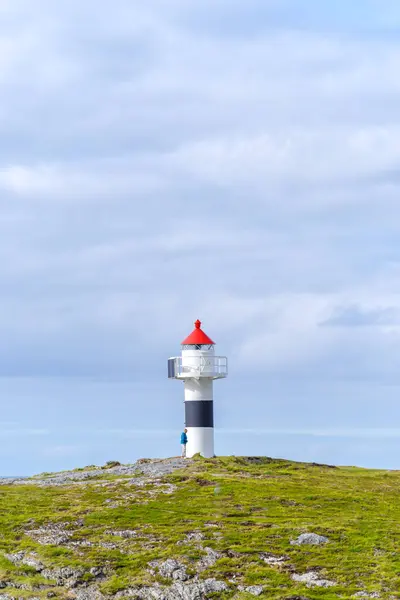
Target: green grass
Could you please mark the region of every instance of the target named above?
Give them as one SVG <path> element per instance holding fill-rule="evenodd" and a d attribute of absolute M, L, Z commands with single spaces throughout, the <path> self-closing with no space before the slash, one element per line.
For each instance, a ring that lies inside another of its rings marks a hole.
<path fill-rule="evenodd" d="M 155 559 L 178 558 L 187 564 L 189 572 L 203 551 L 195 545 L 177 545 L 189 531 L 201 531 L 206 537 L 202 544 L 218 550 L 224 556 L 203 575 L 228 580 L 235 576 L 240 585 L 265 585 L 264 598 L 279 599 L 299 595 L 314 599 L 350 598 L 358 590 L 379 591 L 382 598 L 400 598 L 400 524 L 400 473 L 352 468 L 329 468 L 280 460 L 262 459 L 254 463 L 244 458 L 228 457 L 196 461 L 185 469 L 163 479 L 177 486 L 175 493 L 168 496 L 152 485 L 140 488 L 130 484 L 128 479 L 103 476 L 82 485 L 55 488 L 30 486 L 0 486 L 0 581 L 28 582 L 33 588 L 41 579 L 30 567 L 16 567 L 3 557 L 4 553 L 25 550 L 36 551 L 46 565 L 61 566 L 66 565 L 88 567 L 107 565 L 110 578 L 102 584 L 102 590 L 110 595 L 132 584 L 150 584 L 152 579 L 146 569 L 147 563 Z M 68 522 L 74 532 L 73 541 L 85 540 L 95 543 L 95 547 L 68 548 L 41 545 L 25 534 L 27 530 L 54 522 Z M 290 571 L 302 573 L 316 568 L 322 576 L 339 584 L 333 588 L 308 588 L 291 580 Z M 313 532 L 328 536 L 330 543 L 323 546 L 293 546 L 289 542 L 303 532 Z M 259 558 L 264 551 L 288 557 L 284 567 L 270 567 Z M 109 529 L 135 529 L 139 537 L 125 540 L 106 534 Z M 126 553 L 101 547 L 104 542 L 118 543 Z M 72 525 L 78 519 L 84 519 L 82 528 Z M 110 509 L 106 499 L 119 505 Z M 235 598 L 251 598 L 247 593 Z M 233 597 L 232 592 L 218 597 Z M 217 524 L 218 528 L 208 527 L 209 523 Z"/>

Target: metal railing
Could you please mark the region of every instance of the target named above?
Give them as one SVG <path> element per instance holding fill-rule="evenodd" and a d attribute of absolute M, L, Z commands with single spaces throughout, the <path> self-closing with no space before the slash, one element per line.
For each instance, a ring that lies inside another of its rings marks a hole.
<path fill-rule="evenodd" d="M 168 359 L 168 378 L 209 378 L 215 379 L 227 377 L 228 369 L 227 357 L 219 356 L 194 356 L 175 357 Z"/>

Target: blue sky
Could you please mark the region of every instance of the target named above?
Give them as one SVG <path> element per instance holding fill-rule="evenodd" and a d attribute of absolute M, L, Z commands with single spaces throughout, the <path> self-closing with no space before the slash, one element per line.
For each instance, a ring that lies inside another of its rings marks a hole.
<path fill-rule="evenodd" d="M 261 454 L 314 461 L 388 468 L 399 468 L 400 432 L 400 83 L 400 7 L 397 0 L 330 1 L 302 0 L 162 0 L 101 2 L 69 0 L 1 0 L 0 7 L 0 347 L 0 475 L 26 474 L 115 460 L 176 455 L 183 418 L 183 387 L 166 379 L 166 363 L 198 318 L 230 362 L 229 380 L 215 383 L 216 449 L 219 454 Z"/>

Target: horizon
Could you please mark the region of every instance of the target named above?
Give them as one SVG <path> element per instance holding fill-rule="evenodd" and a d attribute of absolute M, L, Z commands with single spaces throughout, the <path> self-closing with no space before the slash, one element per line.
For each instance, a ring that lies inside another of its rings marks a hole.
<path fill-rule="evenodd" d="M 116 3 L 70 0 L 4 0 L 0 6 L 2 109 L 0 113 L 0 284 L 0 472 L 27 473 L 64 470 L 79 465 L 179 453 L 179 436 L 184 421 L 183 388 L 167 380 L 167 358 L 178 354 L 181 340 L 190 333 L 197 318 L 216 344 L 216 352 L 229 358 L 229 377 L 214 384 L 216 454 L 281 456 L 296 460 L 377 468 L 399 469 L 400 431 L 394 425 L 400 422 L 400 282 L 399 127 L 400 5 L 394 1 L 272 0 L 205 0 L 135 3 L 125 0 Z"/>

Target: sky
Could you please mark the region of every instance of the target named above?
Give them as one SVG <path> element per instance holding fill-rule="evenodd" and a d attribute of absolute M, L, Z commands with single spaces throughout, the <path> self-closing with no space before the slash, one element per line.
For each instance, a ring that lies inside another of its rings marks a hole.
<path fill-rule="evenodd" d="M 197 317 L 217 344 L 215 353 L 229 356 L 229 379 L 215 382 L 216 454 L 258 455 L 387 469 L 400 469 L 400 5 L 398 0 L 178 0 L 85 0 L 0 0 L 0 475 L 23 475 L 119 460 L 177 455 L 184 414 L 182 383 L 167 380 L 167 357 L 180 354 L 180 341 L 190 333 Z"/>

